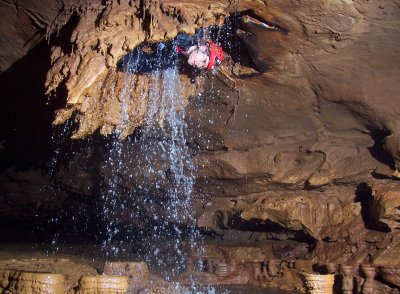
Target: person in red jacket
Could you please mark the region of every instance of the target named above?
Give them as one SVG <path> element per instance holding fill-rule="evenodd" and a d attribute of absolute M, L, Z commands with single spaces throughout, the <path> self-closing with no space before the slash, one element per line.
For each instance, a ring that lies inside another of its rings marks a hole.
<path fill-rule="evenodd" d="M 185 33 L 180 33 L 172 40 L 155 43 L 145 43 L 140 45 L 134 50 L 121 59 L 119 66 L 124 71 L 140 73 L 147 73 L 177 66 L 186 63 L 196 69 L 205 69 L 216 75 L 218 68 L 225 59 L 225 55 L 222 47 L 217 44 L 212 40 L 210 32 L 206 34 L 206 29 L 198 29 L 194 35 L 190 35 Z M 288 33 L 285 29 L 268 22 L 263 22 L 247 15 L 234 15 L 237 19 L 230 21 L 240 26 L 251 30 L 248 32 L 238 28 L 236 35 L 228 34 L 230 26 L 219 28 L 212 27 L 210 31 L 219 32 L 225 32 L 226 36 L 222 36 L 224 33 L 221 34 L 221 38 L 213 38 L 216 40 L 220 39 L 221 42 L 229 45 L 234 38 L 240 39 L 250 48 L 254 47 L 254 39 L 252 35 L 251 29 L 257 28 L 269 32 L 275 32 Z M 229 50 L 229 46 L 223 46 Z"/>
<path fill-rule="evenodd" d="M 183 50 L 181 47 L 177 46 L 177 51 L 182 54 L 186 56 L 188 64 L 194 67 L 201 69 L 206 69 L 212 72 L 216 70 L 218 66 L 220 66 L 225 57 L 222 47 L 209 40 L 204 44 L 200 45 L 196 45 L 189 47 L 187 51 Z"/>
<path fill-rule="evenodd" d="M 143 44 L 139 46 L 133 51 L 122 58 L 118 65 L 120 69 L 130 72 L 143 73 L 166 69 L 186 62 L 191 66 L 198 69 L 206 69 L 214 73 L 225 58 L 222 47 L 216 44 L 211 40 L 205 39 L 203 35 L 197 34 L 192 36 L 187 34 L 181 33 L 174 40 L 164 42 Z"/>

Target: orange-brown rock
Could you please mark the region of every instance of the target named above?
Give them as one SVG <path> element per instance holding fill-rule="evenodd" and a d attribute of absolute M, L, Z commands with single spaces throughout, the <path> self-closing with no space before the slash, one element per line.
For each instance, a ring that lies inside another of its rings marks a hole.
<path fill-rule="evenodd" d="M 79 109 L 70 107 L 66 110 L 60 110 L 55 120 L 57 124 L 64 123 L 72 113 L 73 110 L 77 111 L 76 118 L 80 122 L 79 127 L 73 134 L 72 138 L 79 138 L 100 129 L 100 133 L 104 135 L 109 135 L 115 130 L 121 140 L 133 132 L 138 127 L 144 125 L 149 109 L 149 97 L 153 87 L 160 87 L 160 93 L 164 90 L 161 84 L 155 85 L 158 80 L 158 76 L 145 75 L 125 74 L 125 76 L 120 72 L 116 72 L 115 68 L 111 68 L 103 82 L 96 87 L 91 87 L 92 95 L 87 97 L 83 103 L 79 105 Z M 181 76 L 184 81 L 185 86 L 183 90 L 186 97 L 196 92 L 196 85 L 187 82 L 187 77 Z M 163 119 L 159 104 L 156 115 L 157 120 L 161 123 Z M 161 96 L 152 98 L 157 101 L 161 101 Z"/>
<path fill-rule="evenodd" d="M 64 276 L 60 274 L 43 273 L 33 272 L 25 272 L 15 271 L 9 270 L 11 271 L 4 271 L 0 274 L 1 280 L 1 284 L 0 289 L 4 289 L 7 293 L 14 294 L 27 294 L 44 293 L 61 294 L 65 293 Z"/>
<path fill-rule="evenodd" d="M 231 13 L 244 12 L 279 26 L 282 31 L 266 31 L 248 23 L 241 23 L 241 55 L 233 66 L 232 74 L 238 82 L 235 90 L 213 75 L 204 75 L 194 83 L 184 72 L 180 77 L 185 90 L 187 133 L 186 142 L 197 168 L 195 172 L 196 182 L 192 197 L 197 226 L 226 242 L 246 242 L 254 245 L 274 239 L 284 243 L 290 238 L 302 244 L 263 248 L 261 254 L 295 259 L 308 253 L 316 260 L 356 264 L 367 263 L 386 265 L 398 264 L 398 186 L 392 177 L 398 177 L 398 155 L 400 70 L 399 4 L 392 0 L 371 1 L 355 0 L 294 1 L 286 0 L 256 1 L 89 1 L 41 2 L 40 14 L 28 5 L 28 1 L 1 1 L 1 16 L 14 17 L 18 14 L 21 19 L 2 18 L 2 36 L 16 36 L 19 44 L 11 55 L 2 55 L 2 68 L 8 68 L 0 89 L 10 88 L 3 96 L 1 127 L 7 135 L 1 136 L 0 213 L 10 234 L 15 224 L 32 222 L 26 231 L 48 221 L 44 218 L 49 211 L 56 215 L 70 207 L 67 213 L 98 219 L 93 207 L 103 202 L 98 190 L 110 188 L 106 182 L 98 183 L 101 177 L 122 179 L 118 192 L 151 190 L 158 183 L 143 167 L 133 164 L 128 157 L 138 153 L 130 142 L 121 143 L 129 165 L 126 170 L 113 173 L 105 167 L 99 177 L 99 169 L 108 158 L 103 142 L 95 141 L 91 147 L 65 158 L 57 178 L 58 194 L 47 189 L 49 182 L 38 168 L 51 156 L 42 153 L 27 164 L 25 158 L 26 151 L 45 150 L 48 140 L 31 122 L 39 121 L 46 125 L 43 112 L 32 111 L 45 102 L 39 90 L 33 91 L 18 79 L 26 76 L 28 80 L 39 71 L 37 63 L 47 64 L 45 58 L 36 60 L 35 52 L 20 63 L 11 65 L 43 37 L 35 33 L 51 34 L 51 67 L 48 72 L 46 86 L 52 102 L 59 101 L 55 124 L 61 124 L 71 117 L 75 119 L 73 138 L 82 138 L 98 130 L 105 135 L 116 132 L 124 139 L 142 124 L 147 111 L 149 78 L 136 76 L 132 79 L 144 85 L 140 90 L 134 85 L 126 99 L 127 121 L 122 110 L 122 76 L 115 69 L 118 60 L 142 42 L 155 42 L 172 39 L 179 32 L 193 33 L 196 28 L 222 23 Z M 142 228 L 154 214 L 162 220 L 166 211 L 153 199 L 150 213 L 147 204 L 132 197 L 133 205 L 141 214 L 133 220 L 131 211 L 118 207 L 118 222 Z M 258 255 L 259 249 L 228 250 L 226 245 L 214 257 L 233 256 L 238 252 Z M 1 37 L 2 48 L 9 53 L 13 47 L 6 44 L 9 37 Z M 178 225 L 187 225 L 186 218 L 181 217 Z M 38 49 L 48 50 L 44 41 Z M 61 37 L 54 33 L 60 28 Z"/>
<path fill-rule="evenodd" d="M 400 184 L 397 182 L 392 182 L 385 181 L 381 182 L 377 182 L 373 183 L 372 187 L 371 216 L 376 223 L 382 227 L 394 231 L 400 228 Z"/>
<path fill-rule="evenodd" d="M 73 32 L 70 40 L 73 51 L 67 52 L 61 47 L 54 47 L 52 51 L 52 68 L 48 74 L 46 85 L 49 94 L 55 92 L 57 88 L 65 86 L 68 94 L 67 104 L 79 113 L 77 119 L 81 125 L 73 137 L 78 138 L 91 134 L 101 126 L 101 133 L 109 135 L 120 121 L 118 116 L 115 112 L 121 110 L 101 106 L 106 99 L 112 104 L 120 106 L 122 102 L 117 100 L 120 94 L 118 90 L 110 94 L 110 88 L 115 80 L 115 68 L 118 60 L 142 42 L 159 41 L 173 38 L 179 31 L 193 33 L 196 27 L 215 24 L 225 12 L 228 3 L 216 3 L 212 1 L 192 2 L 188 4 L 171 1 L 143 1 L 143 5 L 130 2 L 111 2 L 107 5 L 97 4 L 89 10 L 82 12 L 79 22 Z M 143 116 L 146 112 L 145 105 L 132 101 L 133 105 L 128 105 L 129 116 L 133 121 L 130 126 L 125 127 L 121 138 L 133 132 L 135 128 L 143 123 Z M 60 110 L 56 119 L 55 123 L 63 123 L 73 113 L 70 111 Z M 141 99 L 143 103 L 148 100 L 145 93 L 140 95 L 138 91 L 135 96 Z M 109 118 L 103 119 L 104 113 L 108 113 Z M 185 84 L 190 84 L 187 79 Z"/>
<path fill-rule="evenodd" d="M 380 250 L 378 252 L 374 258 L 374 263 L 378 265 L 384 265 L 393 266 L 391 265 L 398 266 L 400 263 L 400 246 L 399 237 L 397 234 L 397 240 L 393 240 L 395 241 L 387 247 Z"/>
<path fill-rule="evenodd" d="M 253 204 L 251 208 L 245 209 L 241 212 L 241 218 L 247 221 L 254 219 L 255 220 L 268 221 L 276 223 L 290 230 L 298 231 L 302 230 L 307 234 L 317 239 L 321 239 L 327 236 L 321 236 L 321 232 L 324 226 L 328 225 L 333 226 L 344 223 L 343 208 L 336 198 L 329 198 L 307 195 L 300 195 L 295 197 L 277 198 L 268 200 L 264 199 L 260 204 Z"/>
<path fill-rule="evenodd" d="M 306 292 L 311 293 L 321 293 L 332 294 L 333 292 L 333 287 L 335 276 L 333 275 L 325 275 L 307 274 L 303 274 L 304 282 L 306 290 Z"/>
<path fill-rule="evenodd" d="M 128 293 L 137 291 L 147 285 L 149 281 L 149 272 L 147 264 L 144 262 L 106 262 L 103 269 L 103 274 L 107 275 L 116 276 L 124 276 L 128 277 Z"/>
<path fill-rule="evenodd" d="M 79 285 L 78 294 L 102 293 L 117 294 L 123 294 L 127 293 L 128 289 L 128 277 L 124 276 L 95 275 L 97 276 L 82 276 L 79 281 Z"/>
<path fill-rule="evenodd" d="M 13 291 L 18 291 L 14 293 L 46 293 L 44 289 L 49 289 L 49 291 L 61 291 L 61 293 L 72 291 L 78 284 L 79 278 L 83 275 L 92 275 L 97 273 L 95 268 L 91 267 L 87 261 L 82 259 L 76 258 L 71 259 L 63 258 L 53 258 L 47 257 L 39 258 L 40 256 L 37 252 L 33 252 L 28 253 L 29 259 L 22 246 L 17 250 L 11 249 L 12 252 L 1 252 L 0 267 L 0 291 L 7 289 L 12 286 Z M 19 291 L 29 291 L 27 292 L 17 292 Z"/>

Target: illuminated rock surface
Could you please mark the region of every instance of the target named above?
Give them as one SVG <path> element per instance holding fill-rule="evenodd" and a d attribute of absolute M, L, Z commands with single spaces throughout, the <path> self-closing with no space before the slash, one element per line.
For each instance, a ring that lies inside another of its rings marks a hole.
<path fill-rule="evenodd" d="M 244 11 L 284 28 L 285 32 L 267 31 L 246 23 L 241 27 L 250 33 L 242 44 L 246 56 L 228 69 L 239 82 L 234 91 L 215 76 L 205 74 L 193 77 L 181 72 L 180 79 L 183 86 L 189 148 L 196 166 L 192 208 L 197 226 L 215 238 L 228 242 L 253 243 L 275 240 L 299 242 L 279 251 L 278 257 L 309 258 L 339 263 L 399 265 L 399 162 L 400 68 L 400 8 L 397 1 L 347 1 L 343 0 L 303 1 L 107 1 L 101 4 L 97 1 L 31 1 L 0 2 L 2 22 L 0 63 L 2 100 L 0 150 L 0 217 L 4 234 L 17 239 L 16 228 L 31 239 L 43 237 L 47 229 L 41 229 L 39 234 L 32 234 L 33 228 L 47 228 L 49 216 L 76 215 L 73 227 L 79 230 L 97 225 L 97 206 L 102 200 L 99 195 L 99 167 L 104 160 L 106 137 L 117 130 L 122 115 L 119 97 L 123 72 L 117 71 L 117 62 L 142 42 L 158 42 L 172 39 L 180 32 L 194 33 L 197 28 L 220 24 L 231 14 Z M 46 173 L 51 169 L 50 124 L 62 125 L 67 122 L 71 125 L 64 135 L 76 139 L 73 144 L 86 148 L 70 148 L 70 157 L 57 168 L 57 194 L 49 187 L 50 181 Z M 132 93 L 127 108 L 129 119 L 119 137 L 137 137 L 148 111 L 148 99 L 139 93 L 150 91 L 150 78 L 144 75 L 136 78 L 143 87 Z M 117 188 L 123 191 L 147 185 L 154 188 L 156 181 L 144 167 L 131 163 L 128 173 L 117 174 L 124 184 Z M 141 228 L 144 218 L 156 211 L 161 219 L 165 213 L 157 201 L 150 210 L 147 204 L 137 200 L 134 208 L 145 212 L 139 218 L 121 212 L 119 222 Z M 125 140 L 121 142 L 124 154 L 137 154 L 138 150 Z M 106 169 L 101 176 L 109 178 L 116 176 Z M 158 164 L 162 167 L 164 160 L 160 157 Z M 135 179 L 129 175 L 142 174 Z M 158 189 L 154 195 L 163 195 Z"/>

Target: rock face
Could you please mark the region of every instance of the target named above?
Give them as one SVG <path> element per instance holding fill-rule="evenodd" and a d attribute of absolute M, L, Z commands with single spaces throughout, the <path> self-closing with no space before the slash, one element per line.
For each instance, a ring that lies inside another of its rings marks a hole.
<path fill-rule="evenodd" d="M 371 215 L 376 223 L 381 226 L 385 227 L 392 231 L 399 229 L 400 223 L 400 207 L 399 186 L 397 182 L 393 183 L 389 182 L 390 183 L 377 183 L 372 186 L 373 194 L 372 202 L 371 207 Z"/>
<path fill-rule="evenodd" d="M 114 97 L 103 90 L 116 79 L 111 75 L 119 59 L 144 41 L 159 41 L 173 38 L 180 31 L 193 34 L 196 27 L 216 24 L 218 15 L 222 16 L 229 3 L 221 3 L 215 4 L 211 1 L 191 3 L 189 10 L 183 10 L 181 6 L 189 3 L 175 3 L 175 1 L 155 1 L 112 3 L 104 5 L 94 1 L 91 9 L 83 12 L 77 26 L 73 30 L 70 41 L 73 50 L 66 50 L 59 46 L 52 48 L 52 67 L 48 74 L 46 85 L 48 94 L 55 93 L 58 88 L 65 87 L 68 94 L 67 102 L 69 106 L 68 110 L 60 111 L 54 123 L 63 123 L 71 116 L 73 111 L 79 111 L 80 128 L 73 137 L 79 138 L 92 133 L 101 126 L 103 134 L 110 134 L 113 129 L 109 123 L 100 118 L 105 110 L 91 109 L 102 104 L 104 100 L 114 101 L 118 99 L 118 90 Z M 132 113 L 139 123 L 142 123 L 141 113 Z M 141 124 L 133 123 L 135 127 L 127 129 L 127 134 L 132 133 L 135 128 Z M 130 105 L 128 109 L 136 109 L 138 105 Z M 86 124 L 90 120 L 90 127 Z"/>
<path fill-rule="evenodd" d="M 4 72 L 16 61 L 24 55 L 46 36 L 42 33 L 47 31 L 47 36 L 51 31 L 51 25 L 56 18 L 58 13 L 63 7 L 63 2 L 67 4 L 67 1 L 4 1 L 0 3 L 1 23 L 2 29 L 0 33 L 2 48 L 0 58 L 0 73 Z M 60 13 L 60 18 L 63 13 Z"/>
<path fill-rule="evenodd" d="M 335 203 L 337 199 L 324 199 L 320 196 L 297 196 L 280 199 L 274 199 L 260 205 L 253 204 L 250 209 L 244 209 L 241 214 L 241 218 L 247 221 L 254 219 L 276 223 L 283 227 L 296 231 L 303 231 L 313 237 L 320 239 L 320 232 L 323 228 L 324 224 L 329 224 L 329 226 L 334 226 L 343 223 L 343 214 L 342 207 L 339 203 Z"/>
<path fill-rule="evenodd" d="M 93 276 L 82 276 L 79 282 L 79 289 L 77 292 L 80 294 L 86 294 L 100 292 L 123 293 L 127 293 L 128 287 L 128 277 L 124 276 L 116 276 L 98 275 Z"/>
<path fill-rule="evenodd" d="M 60 40 L 53 35 L 50 39 L 51 57 L 45 85 L 51 101 L 62 101 L 63 106 L 58 106 L 55 124 L 62 124 L 73 116 L 74 139 L 85 138 L 96 132 L 106 135 L 119 130 L 122 114 L 120 98 L 122 73 L 116 70 L 119 59 L 142 43 L 170 40 L 180 32 L 194 33 L 196 28 L 220 25 L 234 13 L 250 14 L 281 29 L 267 30 L 246 21 L 240 25 L 241 59 L 232 58 L 226 69 L 237 82 L 234 90 L 215 76 L 204 74 L 193 78 L 182 72 L 180 79 L 185 88 L 187 133 L 187 144 L 196 167 L 192 209 L 195 213 L 195 222 L 198 227 L 232 241 L 286 240 L 292 239 L 313 245 L 311 255 L 321 259 L 355 262 L 375 262 L 388 265 L 399 248 L 399 213 L 398 186 L 393 177 L 398 177 L 398 142 L 400 105 L 397 98 L 400 88 L 400 38 L 399 31 L 400 7 L 396 1 L 359 1 L 336 0 L 312 1 L 155 1 L 89 1 L 85 5 L 67 4 L 62 11 L 63 20 L 71 20 L 65 27 L 53 13 L 45 23 L 55 22 L 56 26 L 44 25 L 48 33 L 60 28 L 68 38 Z M 77 207 L 93 217 L 98 211 L 94 207 L 102 202 L 99 184 L 99 167 L 106 158 L 102 139 L 94 140 L 93 147 L 75 151 L 59 171 L 57 182 L 62 198 L 49 191 L 42 200 L 31 186 L 46 186 L 48 182 L 43 178 L 32 180 L 25 174 L 9 164 L 3 168 L 0 184 L 3 192 L 1 211 L 7 220 L 18 219 L 19 213 L 33 219 L 35 204 L 47 211 L 53 209 L 46 203 Z M 151 80 L 145 76 L 136 76 L 136 81 L 145 86 L 130 93 L 127 109 L 129 119 L 119 137 L 128 137 L 141 127 L 148 107 L 145 93 L 151 88 Z M 146 170 L 128 158 L 127 171 L 116 175 L 124 181 L 117 189 L 124 192 L 146 185 L 156 191 L 156 181 Z M 122 223 L 133 223 L 138 227 L 156 211 L 162 219 L 163 210 L 156 199 L 151 208 L 137 197 L 132 207 L 145 212 L 136 219 L 127 213 L 120 213 Z M 123 141 L 121 150 L 128 155 L 137 153 L 128 141 Z M 140 178 L 132 178 L 132 174 L 142 174 Z M 91 139 L 77 141 L 83 145 Z M 106 179 L 110 171 L 102 171 Z"/>
<path fill-rule="evenodd" d="M 9 285 L 7 285 L 7 291 L 10 293 L 36 293 L 47 292 L 59 294 L 64 293 L 64 277 L 59 274 L 39 273 L 35 273 L 13 272 L 11 271 L 9 275 Z"/>

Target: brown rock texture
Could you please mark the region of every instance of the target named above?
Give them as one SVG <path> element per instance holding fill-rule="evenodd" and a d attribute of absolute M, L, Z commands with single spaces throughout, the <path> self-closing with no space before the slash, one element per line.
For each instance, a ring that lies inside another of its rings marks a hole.
<path fill-rule="evenodd" d="M 373 192 L 372 194 L 371 215 L 376 223 L 392 231 L 394 231 L 400 227 L 400 199 L 399 190 L 400 186 L 398 182 L 377 182 L 372 187 Z"/>
<path fill-rule="evenodd" d="M 96 274 L 95 268 L 89 265 L 89 261 L 76 258 L 69 259 L 67 258 L 52 258 L 40 256 L 39 254 L 27 254 L 22 247 L 15 246 L 10 250 L 11 245 L 6 252 L 1 249 L 0 268 L 0 291 L 8 290 L 12 293 L 62 293 L 70 291 L 78 285 L 79 278 L 83 275 L 92 275 Z"/>
<path fill-rule="evenodd" d="M 124 276 L 128 277 L 128 292 L 133 293 L 144 287 L 149 284 L 149 272 L 147 264 L 144 262 L 107 262 L 104 264 L 103 273 L 105 275 L 120 276 Z"/>
<path fill-rule="evenodd" d="M 338 200 L 333 198 L 324 199 L 320 196 L 296 196 L 294 197 L 269 200 L 271 201 L 258 205 L 254 204 L 248 209 L 244 209 L 241 213 L 241 218 L 247 221 L 254 219 L 258 219 L 264 221 L 271 221 L 291 230 L 298 231 L 302 230 L 313 237 L 320 239 L 320 232 L 323 228 L 324 224 L 328 224 L 330 226 L 334 226 L 339 224 L 343 224 L 343 207 L 338 203 L 334 203 Z"/>
<path fill-rule="evenodd" d="M 61 13 L 57 15 L 58 7 L 48 6 L 46 18 L 19 4 L 13 6 L 4 0 L 1 5 L 24 14 L 21 23 L 44 21 L 38 27 L 30 28 L 17 42 L 28 39 L 41 28 L 51 35 L 51 63 L 45 84 L 50 101 L 61 101 L 53 124 L 62 124 L 72 117 L 74 121 L 73 139 L 81 139 L 99 131 L 103 136 L 117 132 L 120 139 L 126 138 L 143 125 L 148 108 L 147 96 L 138 93 L 148 93 L 153 81 L 150 76 L 131 74 L 131 93 L 126 96 L 128 120 L 123 120 L 121 94 L 124 75 L 115 68 L 122 57 L 144 42 L 171 40 L 180 32 L 194 33 L 197 28 L 223 24 L 224 20 L 235 13 L 247 13 L 281 27 L 281 31 L 268 31 L 249 23 L 241 23 L 243 55 L 241 60 L 226 65 L 228 72 L 237 82 L 233 90 L 215 76 L 203 74 L 193 79 L 183 72 L 179 76 L 184 88 L 187 134 L 186 142 L 196 166 L 192 208 L 197 226 L 227 242 L 263 242 L 267 240 L 296 240 L 308 246 L 294 246 L 282 249 L 281 256 L 303 257 L 308 249 L 309 258 L 353 264 L 372 263 L 379 265 L 399 265 L 399 160 L 400 68 L 400 6 L 397 0 L 368 1 L 364 0 L 278 1 L 148 1 L 96 1 L 65 3 Z M 73 203 L 78 207 L 85 207 L 93 214 L 91 201 L 99 202 L 98 172 L 104 155 L 102 147 L 96 146 L 92 154 L 87 150 L 74 153 L 60 171 L 57 181 L 63 188 L 61 197 L 40 190 L 49 183 L 33 168 L 21 171 L 8 165 L 0 178 L 2 213 L 8 220 L 34 219 L 35 206 L 45 210 Z M 157 180 L 148 176 L 144 168 L 128 160 L 127 172 L 116 175 L 107 170 L 103 171 L 105 178 L 119 177 L 123 179 L 120 189 L 123 193 L 132 188 L 146 186 L 154 192 Z M 149 218 L 155 213 L 162 218 L 164 213 L 162 206 L 155 201 L 150 209 L 146 203 L 137 201 L 136 208 Z M 14 55 L 5 57 L 4 70 L 32 46 L 20 47 Z M 141 226 L 143 220 L 121 212 L 120 222 Z M 127 157 L 139 152 L 126 140 L 120 143 Z M 68 32 L 68 38 L 60 42 L 53 33 L 59 29 Z M 13 35 L 8 25 L 3 34 Z M 259 248 L 252 253 L 264 255 Z M 225 255 L 235 255 L 233 249 Z M 186 218 L 178 220 L 186 225 Z"/>
<path fill-rule="evenodd" d="M 79 281 L 79 290 L 76 292 L 80 294 L 85 294 L 103 292 L 117 294 L 122 294 L 127 293 L 128 287 L 128 277 L 124 276 L 116 276 L 100 275 L 95 276 L 82 276 Z"/>
<path fill-rule="evenodd" d="M 105 121 L 101 118 L 106 111 L 113 117 L 113 108 L 106 107 L 99 110 L 98 106 L 105 103 L 104 100 L 118 105 L 122 102 L 117 100 L 120 92 L 110 93 L 110 89 L 115 80 L 115 68 L 118 60 L 142 42 L 159 41 L 173 38 L 179 32 L 194 33 L 195 28 L 215 24 L 221 15 L 225 14 L 224 10 L 228 7 L 229 3 L 206 1 L 186 3 L 175 3 L 175 1 L 153 1 L 129 2 L 113 2 L 103 5 L 97 2 L 90 9 L 81 13 L 80 20 L 72 33 L 69 48 L 73 48 L 70 52 L 66 52 L 62 47 L 53 47 L 52 52 L 52 67 L 48 74 L 46 84 L 48 93 L 54 93 L 60 87 L 65 87 L 67 91 L 69 108 L 59 112 L 55 121 L 56 124 L 63 123 L 71 116 L 72 112 L 77 110 L 79 114 L 77 119 L 80 123 L 80 129 L 74 134 L 74 138 L 79 138 L 92 133 L 100 127 L 103 134 L 110 134 L 117 122 L 111 118 Z M 143 119 L 145 107 L 141 102 L 126 106 L 134 113 L 130 113 L 134 119 L 133 126 L 125 129 L 126 135 L 132 133 L 135 128 L 143 123 Z M 140 88 L 134 96 L 141 97 L 146 95 L 138 95 Z M 185 5 L 189 9 L 181 9 Z"/>
<path fill-rule="evenodd" d="M 1 1 L 0 6 L 1 22 L 0 24 L 1 28 L 0 37 L 2 44 L 2 49 L 0 55 L 0 73 L 4 72 L 16 61 L 24 55 L 46 36 L 42 32 L 48 30 L 49 34 L 51 24 L 63 6 L 63 1 Z"/>
<path fill-rule="evenodd" d="M 60 274 L 41 273 L 33 272 L 5 271 L 1 273 L 2 279 L 1 283 L 2 285 L 2 290 L 4 290 L 8 293 L 34 294 L 37 293 L 48 293 L 61 294 L 65 293 L 64 276 Z"/>

